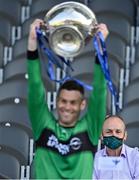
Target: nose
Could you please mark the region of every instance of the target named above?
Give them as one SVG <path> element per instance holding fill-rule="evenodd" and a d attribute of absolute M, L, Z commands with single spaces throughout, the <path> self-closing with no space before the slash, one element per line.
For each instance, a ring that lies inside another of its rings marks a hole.
<path fill-rule="evenodd" d="M 71 107 L 70 103 L 67 102 L 67 104 L 66 102 L 64 106 L 66 110 L 69 110 Z"/>
<path fill-rule="evenodd" d="M 112 134 L 112 136 L 116 136 L 116 133 L 113 129 Z"/>

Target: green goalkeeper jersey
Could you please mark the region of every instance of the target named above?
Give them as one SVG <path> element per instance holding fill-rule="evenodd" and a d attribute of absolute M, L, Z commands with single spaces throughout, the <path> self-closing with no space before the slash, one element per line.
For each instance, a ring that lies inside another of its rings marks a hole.
<path fill-rule="evenodd" d="M 40 61 L 36 55 L 28 58 L 28 76 L 29 74 L 28 83 L 28 104 L 29 114 L 32 126 L 35 142 L 36 140 L 36 148 L 34 160 L 34 178 L 37 179 L 92 179 L 93 163 L 93 156 L 96 146 L 97 146 L 106 112 L 106 84 L 105 79 L 99 64 L 94 64 L 93 88 L 89 100 L 86 114 L 80 119 L 77 122 L 74 127 L 70 127 L 66 128 L 61 126 L 55 118 L 53 114 L 49 111 L 46 100 L 46 91 L 44 87 L 41 75 Z"/>

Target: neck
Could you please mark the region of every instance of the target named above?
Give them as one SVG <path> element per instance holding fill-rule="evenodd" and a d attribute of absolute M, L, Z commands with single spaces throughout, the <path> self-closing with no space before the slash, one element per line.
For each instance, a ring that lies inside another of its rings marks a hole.
<path fill-rule="evenodd" d="M 70 127 L 68 128 L 73 127 L 74 127 L 76 123 L 77 122 L 69 123 L 70 124 L 66 123 L 62 123 L 59 119 L 59 124 L 63 127 Z"/>
<path fill-rule="evenodd" d="M 120 156 L 122 148 L 122 146 L 114 150 L 109 148 L 106 148 L 106 153 L 107 151 L 108 156 Z"/>

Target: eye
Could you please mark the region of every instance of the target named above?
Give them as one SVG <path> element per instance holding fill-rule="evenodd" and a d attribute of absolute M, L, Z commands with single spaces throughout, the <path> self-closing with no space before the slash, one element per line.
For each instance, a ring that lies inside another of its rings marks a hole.
<path fill-rule="evenodd" d="M 117 135 L 118 134 L 122 133 L 122 131 L 120 130 L 116 130 Z"/>
<path fill-rule="evenodd" d="M 73 105 L 77 104 L 77 101 L 71 101 L 72 106 Z"/>
<path fill-rule="evenodd" d="M 112 131 L 108 130 L 106 131 L 105 132 L 105 133 L 110 134 L 112 133 L 110 132 Z"/>
<path fill-rule="evenodd" d="M 64 99 L 59 99 L 59 103 L 60 102 L 64 104 L 66 103 L 66 100 Z"/>

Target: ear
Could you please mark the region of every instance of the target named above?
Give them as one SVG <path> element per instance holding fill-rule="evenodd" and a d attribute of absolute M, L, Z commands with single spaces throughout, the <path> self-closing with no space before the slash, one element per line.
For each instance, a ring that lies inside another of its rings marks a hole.
<path fill-rule="evenodd" d="M 125 131 L 124 140 L 123 138 L 124 142 L 127 138 L 127 131 Z"/>
<path fill-rule="evenodd" d="M 81 105 L 80 104 L 80 109 L 83 110 L 85 109 L 87 103 L 85 98 L 84 100 L 83 98 Z"/>

